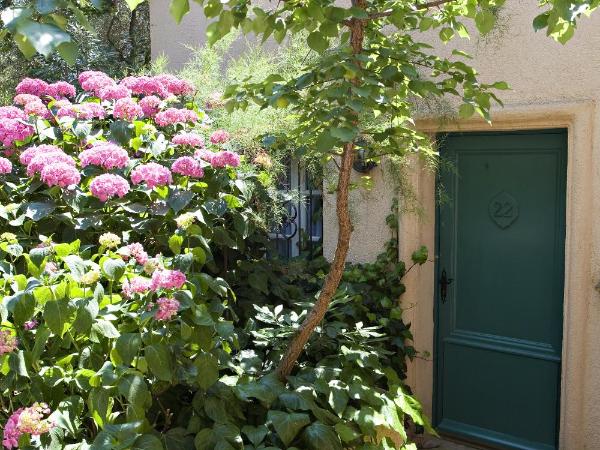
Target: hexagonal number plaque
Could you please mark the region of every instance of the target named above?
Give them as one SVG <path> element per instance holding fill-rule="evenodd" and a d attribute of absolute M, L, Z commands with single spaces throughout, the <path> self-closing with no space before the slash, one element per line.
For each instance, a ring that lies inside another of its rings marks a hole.
<path fill-rule="evenodd" d="M 491 199 L 488 210 L 489 210 L 489 215 L 496 225 L 502 229 L 506 229 L 512 225 L 518 217 L 519 213 L 519 206 L 517 200 L 511 195 L 505 191 L 502 191 Z"/>

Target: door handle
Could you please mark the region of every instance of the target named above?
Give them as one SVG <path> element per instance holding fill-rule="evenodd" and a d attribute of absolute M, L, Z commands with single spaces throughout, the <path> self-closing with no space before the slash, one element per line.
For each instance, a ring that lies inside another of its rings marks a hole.
<path fill-rule="evenodd" d="M 445 303 L 447 296 L 448 291 L 448 287 L 453 281 L 453 279 L 447 277 L 446 269 L 442 269 L 441 276 L 439 280 L 440 292 L 440 296 L 442 303 Z"/>

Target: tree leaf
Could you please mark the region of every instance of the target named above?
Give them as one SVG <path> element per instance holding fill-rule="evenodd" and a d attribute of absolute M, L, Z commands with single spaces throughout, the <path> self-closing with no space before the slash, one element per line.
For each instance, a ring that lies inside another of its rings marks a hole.
<path fill-rule="evenodd" d="M 286 446 L 289 446 L 301 430 L 306 426 L 311 423 L 310 417 L 306 414 L 302 413 L 288 413 L 280 411 L 269 411 L 268 417 L 280 438 Z M 321 447 L 325 449 L 330 447 Z"/>
<path fill-rule="evenodd" d="M 307 43 L 309 47 L 319 53 L 323 53 L 329 47 L 329 43 L 327 38 L 321 33 L 317 32 L 311 32 L 307 38 Z"/>
<path fill-rule="evenodd" d="M 185 15 L 190 11 L 189 4 L 189 0 L 171 0 L 170 9 L 171 16 L 173 17 L 178 24 L 180 23 L 184 15 Z"/>
<path fill-rule="evenodd" d="M 475 23 L 478 29 L 481 34 L 486 34 L 491 31 L 494 26 L 496 21 L 496 17 L 491 11 L 484 9 L 476 14 L 475 19 Z"/>

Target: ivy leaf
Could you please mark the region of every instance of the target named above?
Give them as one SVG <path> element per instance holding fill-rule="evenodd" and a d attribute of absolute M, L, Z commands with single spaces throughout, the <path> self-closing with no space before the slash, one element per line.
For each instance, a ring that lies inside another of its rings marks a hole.
<path fill-rule="evenodd" d="M 185 15 L 190 11 L 189 4 L 189 0 L 171 0 L 170 9 L 171 16 L 173 17 L 178 24 L 180 23 L 184 15 Z"/>
<path fill-rule="evenodd" d="M 321 450 L 325 449 L 330 450 L 343 450 L 342 445 L 338 437 L 333 428 L 318 422 L 316 422 L 306 428 L 302 434 L 303 440 L 309 450 Z"/>
<path fill-rule="evenodd" d="M 245 434 L 254 446 L 257 447 L 261 444 L 268 433 L 269 429 L 265 425 L 261 425 L 256 427 L 248 425 L 244 425 L 241 431 Z"/>
<path fill-rule="evenodd" d="M 268 418 L 272 423 L 278 435 L 286 446 L 289 446 L 290 444 L 302 429 L 306 426 L 311 423 L 310 417 L 306 414 L 302 413 L 288 413 L 280 411 L 269 411 Z M 324 446 L 321 448 L 328 448 L 330 447 Z"/>
<path fill-rule="evenodd" d="M 145 358 L 152 373 L 159 379 L 165 381 L 172 381 L 171 355 L 166 345 L 162 344 L 155 344 L 146 347 L 144 350 Z"/>

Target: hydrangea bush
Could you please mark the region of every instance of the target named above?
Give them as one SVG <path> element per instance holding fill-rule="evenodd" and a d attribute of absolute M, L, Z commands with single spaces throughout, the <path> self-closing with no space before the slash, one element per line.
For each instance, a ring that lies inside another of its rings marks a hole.
<path fill-rule="evenodd" d="M 370 323 L 355 323 L 357 314 L 332 311 L 334 319 L 316 335 L 327 338 L 312 341 L 295 374 L 283 383 L 272 373 L 290 335 L 300 326 L 322 277 L 316 277 L 310 293 L 292 285 L 294 277 L 265 260 L 267 236 L 264 224 L 270 203 L 266 183 L 270 177 L 240 157 L 226 130 L 212 129 L 210 118 L 195 106 L 194 91 L 188 83 L 169 75 L 129 77 L 118 82 L 99 72 L 83 72 L 77 86 L 26 79 L 19 84 L 13 106 L 0 107 L 0 139 L 4 156 L 0 157 L 0 256 L 0 421 L 4 449 L 269 450 L 413 449 L 403 428 L 406 418 L 427 426 L 418 405 L 402 383 L 402 364 L 390 364 L 389 337 L 382 332 L 379 310 L 362 314 Z M 340 292 L 339 305 L 360 300 Z"/>
<path fill-rule="evenodd" d="M 174 76 L 129 77 L 117 82 L 101 72 L 81 72 L 78 87 L 64 82 L 49 84 L 37 79 L 24 79 L 18 86 L 13 106 L 0 107 L 0 137 L 5 153 L 0 159 L 1 187 L 0 288 L 3 298 L 0 304 L 0 415 L 4 448 L 175 448 L 178 435 L 167 435 L 173 414 L 162 408 L 161 395 L 191 395 L 214 384 L 236 344 L 230 307 L 235 297 L 225 280 L 219 276 L 222 258 L 249 249 L 252 234 L 261 221 L 256 212 L 256 201 L 264 191 L 251 166 L 242 166 L 224 130 L 212 130 L 208 116 L 193 107 L 193 88 Z"/>

